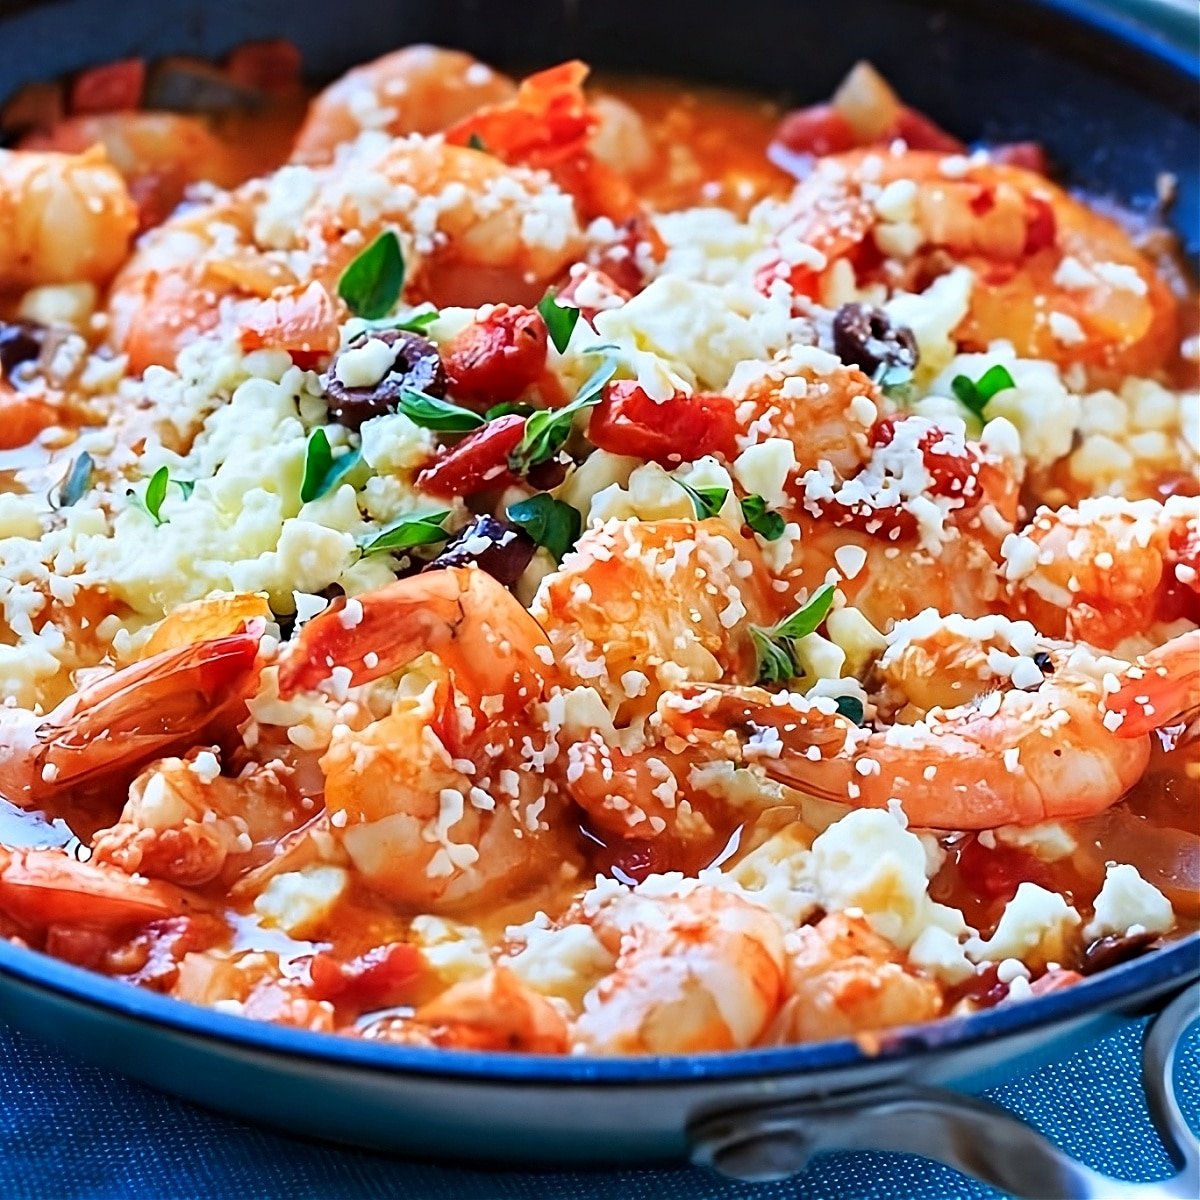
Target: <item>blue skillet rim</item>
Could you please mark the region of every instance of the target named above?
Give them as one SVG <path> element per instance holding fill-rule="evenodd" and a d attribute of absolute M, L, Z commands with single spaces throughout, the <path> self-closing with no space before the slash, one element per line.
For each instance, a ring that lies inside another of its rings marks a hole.
<path fill-rule="evenodd" d="M 204 1008 L 111 979 L 27 948 L 0 941 L 0 974 L 21 986 L 42 991 L 127 1021 L 150 1025 L 193 1039 L 217 1042 L 231 1048 L 346 1070 L 418 1075 L 496 1084 L 675 1084 L 804 1074 L 898 1062 L 927 1053 L 961 1050 L 1031 1030 L 1130 1007 L 1200 978 L 1200 933 L 1194 933 L 1134 961 L 1116 966 L 1064 989 L 1025 1001 L 886 1032 L 879 1052 L 869 1055 L 853 1039 L 694 1055 L 606 1058 L 437 1049 L 396 1045 L 275 1025 Z"/>
<path fill-rule="evenodd" d="M 1022 1002 L 889 1032 L 879 1052 L 869 1055 L 852 1039 L 698 1055 L 603 1058 L 444 1050 L 392 1045 L 268 1024 L 208 1009 L 140 989 L 0 939 L 0 973 L 10 981 L 126 1020 L 240 1050 L 357 1071 L 405 1074 L 497 1084 L 530 1083 L 560 1085 L 678 1084 L 813 1073 L 898 1062 L 926 1053 L 963 1050 L 981 1043 L 1118 1009 L 1200 978 L 1200 933 L 1194 933 L 1138 959 L 1115 967 L 1063 990 Z M 1166 32 L 1172 16 L 1149 0 L 1132 4 L 1122 13 L 1081 0 L 1024 0 L 1024 6 L 1045 9 L 1194 81 L 1200 81 L 1200 57 Z"/>

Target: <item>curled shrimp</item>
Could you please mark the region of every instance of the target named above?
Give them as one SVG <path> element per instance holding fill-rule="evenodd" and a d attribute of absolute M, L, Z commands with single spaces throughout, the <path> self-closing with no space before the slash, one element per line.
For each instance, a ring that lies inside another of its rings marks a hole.
<path fill-rule="evenodd" d="M 118 931 L 179 914 L 186 904 L 181 894 L 169 885 L 130 875 L 114 866 L 82 862 L 65 851 L 46 849 L 11 849 L 0 845 L 0 913 L 23 929 L 39 934 L 49 926 L 61 924 L 95 930 Z"/>
<path fill-rule="evenodd" d="M 150 364 L 173 365 L 179 349 L 212 330 L 241 336 L 245 349 L 265 344 L 255 330 L 264 320 L 262 305 L 287 295 L 311 308 L 319 296 L 307 290 L 315 283 L 331 297 L 346 266 L 379 234 L 389 229 L 402 235 L 407 272 L 405 300 L 474 307 L 485 302 L 535 303 L 551 280 L 576 256 L 581 235 L 571 200 L 534 172 L 505 165 L 489 154 L 415 137 L 390 143 L 366 138 L 327 168 L 291 166 L 181 212 L 145 236 L 112 285 L 108 301 L 111 344 L 130 355 L 131 370 L 141 372 Z M 328 351 L 330 320 L 319 321 L 315 336 L 307 327 L 314 317 L 306 308 L 299 342 L 282 347 L 303 352 L 302 366 L 316 365 L 312 351 Z M 527 235 L 530 223 L 545 217 L 542 237 Z M 286 323 L 278 312 L 265 321 L 272 330 Z"/>
<path fill-rule="evenodd" d="M 179 746 L 192 744 L 206 729 L 227 723 L 231 713 L 244 712 L 245 693 L 255 674 L 262 622 L 244 632 L 168 650 L 88 683 L 43 717 L 24 709 L 0 708 L 0 728 L 5 732 L 0 747 L 0 795 L 19 806 L 32 808 L 66 789 L 110 787 L 123 776 L 127 779 L 144 763 Z"/>
<path fill-rule="evenodd" d="M 125 259 L 137 222 L 136 208 L 120 175 L 99 147 L 78 154 L 0 150 L 0 290 L 18 290 L 40 285 L 79 282 L 105 284 Z"/>
<path fill-rule="evenodd" d="M 788 997 L 771 1029 L 771 1037 L 787 1044 L 852 1036 L 896 1026 L 919 1023 L 934 1019 L 942 1009 L 942 993 L 935 982 L 906 970 L 893 946 L 873 931 L 863 918 L 834 912 L 814 925 L 801 927 L 786 936 Z"/>
<path fill-rule="evenodd" d="M 920 618 L 896 630 L 879 667 L 891 688 L 930 698 L 930 664 L 949 660 L 949 677 L 943 685 L 956 702 L 952 708 L 907 706 L 904 723 L 859 729 L 837 714 L 833 701 L 735 688 L 696 689 L 659 707 L 665 720 L 681 735 L 758 764 L 768 777 L 819 797 L 870 809 L 899 805 L 912 825 L 943 829 L 988 829 L 1004 824 L 1026 825 L 1091 816 L 1115 804 L 1142 776 L 1151 758 L 1148 738 L 1118 737 L 1106 722 L 1103 679 L 1108 667 L 1085 648 L 1040 639 L 1029 625 L 1005 630 L 1002 618 L 923 630 Z"/>
<path fill-rule="evenodd" d="M 380 1017 L 361 1025 L 361 1036 L 368 1039 L 463 1049 L 555 1053 L 565 1053 L 569 1045 L 569 1029 L 563 1016 L 551 1002 L 525 985 L 511 970 L 499 966 L 480 978 L 456 983 L 417 1010 L 411 1018 Z"/>
<path fill-rule="evenodd" d="M 203 180 L 225 188 L 241 181 L 242 175 L 230 152 L 199 118 L 167 112 L 118 112 L 66 118 L 48 129 L 27 136 L 20 142 L 20 150 L 80 153 L 96 145 L 102 146 L 109 160 L 125 180 L 138 211 L 138 228 L 140 232 L 159 224 L 176 208 L 190 184 Z"/>
<path fill-rule="evenodd" d="M 354 686 L 399 670 L 425 654 L 436 655 L 443 669 L 418 675 L 419 692 L 398 695 L 387 713 L 361 727 L 336 726 L 320 764 L 324 777 L 325 813 L 281 846 L 281 855 L 267 867 L 271 875 L 315 859 L 347 860 L 368 885 L 415 910 L 443 912 L 495 899 L 545 878 L 549 863 L 566 859 L 552 819 L 554 795 L 547 796 L 541 770 L 554 747 L 534 745 L 535 729 L 527 714 L 545 690 L 551 655 L 542 631 L 518 601 L 488 574 L 473 568 L 449 568 L 403 579 L 386 588 L 331 607 L 308 623 L 279 669 L 279 690 L 285 698 L 304 688 Z"/>
<path fill-rule="evenodd" d="M 1075 508 L 1039 509 L 1027 528 L 1008 537 L 1002 546 L 1010 609 L 1050 635 L 1079 639 L 1109 650 L 1126 638 L 1144 633 L 1156 623 L 1184 618 L 1200 625 L 1200 499 L 1178 495 L 1161 502 L 1155 500 L 1127 501 L 1109 497 L 1084 499 Z"/>
<path fill-rule="evenodd" d="M 298 825 L 305 815 L 290 786 L 289 773 L 278 761 L 240 773 L 236 779 L 218 773 L 220 762 L 214 750 L 192 751 L 185 759 L 167 757 L 153 764 L 134 781 L 117 823 L 96 833 L 91 842 L 94 863 L 111 862 L 125 871 L 196 888 L 219 878 L 227 883 L 269 855 L 278 841 Z"/>
<path fill-rule="evenodd" d="M 613 712 L 616 723 L 622 726 L 650 714 L 663 691 L 686 679 L 698 682 L 752 678 L 757 666 L 749 625 L 770 623 L 779 607 L 757 547 L 721 519 L 701 520 L 612 520 L 585 532 L 559 570 L 543 580 L 530 612 L 545 630 L 564 679 L 594 688 Z"/>
<path fill-rule="evenodd" d="M 612 898 L 590 919 L 599 940 L 616 956 L 615 967 L 584 997 L 583 1010 L 575 1026 L 575 1042 L 598 1054 L 683 1053 L 742 1048 L 757 1043 L 774 1017 L 784 996 L 783 934 L 773 914 L 728 891 L 700 884 L 679 893 L 652 893 L 645 887 Z"/>
<path fill-rule="evenodd" d="M 933 268 L 955 262 L 970 267 L 976 275 L 969 312 L 955 333 L 960 348 L 982 350 L 997 338 L 1012 342 L 1020 356 L 1053 361 L 1065 367 L 1077 362 L 1116 376 L 1151 374 L 1170 358 L 1177 338 L 1177 304 L 1168 285 L 1117 224 L 1075 200 L 1035 171 L 930 151 L 865 151 L 828 156 L 793 196 L 794 221 L 788 233 L 816 250 L 813 260 L 791 269 L 771 263 L 763 274 L 764 287 L 784 276 L 792 290 L 817 298 L 831 269 L 844 262 L 854 269 L 859 286 L 879 279 L 910 289 Z M 899 265 L 899 277 L 881 274 L 874 265 L 881 256 Z"/>
<path fill-rule="evenodd" d="M 426 135 L 440 132 L 483 106 L 505 102 L 516 91 L 513 82 L 465 52 L 420 44 L 399 49 L 349 71 L 318 94 L 311 104 L 294 146 L 293 161 L 316 166 L 330 161 L 338 147 L 353 140 L 366 130 L 380 130 L 394 137 L 414 133 Z"/>
<path fill-rule="evenodd" d="M 1137 738 L 1161 728 L 1193 719 L 1200 706 L 1200 631 L 1191 631 L 1174 638 L 1139 658 L 1126 669 L 1116 691 L 1105 699 L 1106 711 L 1121 718 L 1116 731 L 1122 737 Z"/>

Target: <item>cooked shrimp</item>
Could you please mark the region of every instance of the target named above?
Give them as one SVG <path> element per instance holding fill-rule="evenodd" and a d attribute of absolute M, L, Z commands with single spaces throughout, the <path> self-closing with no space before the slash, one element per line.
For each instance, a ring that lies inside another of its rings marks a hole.
<path fill-rule="evenodd" d="M 1083 640 L 1109 650 L 1126 638 L 1144 633 L 1156 623 L 1184 618 L 1200 625 L 1200 498 L 1177 496 L 1162 502 L 1153 500 L 1129 501 L 1106 497 L 1084 499 L 1075 508 L 1039 509 L 1028 528 L 1007 538 L 1002 548 L 1012 611 L 1033 621 L 1044 633 Z"/>
<path fill-rule="evenodd" d="M 797 464 L 783 484 L 787 501 L 776 509 L 790 526 L 786 559 L 775 548 L 775 573 L 787 584 L 790 603 L 835 578 L 847 599 L 880 628 L 893 619 L 911 616 L 932 604 L 942 611 L 981 615 L 997 606 L 1001 595 L 995 566 L 1002 537 L 1014 527 L 1019 479 L 1013 463 L 967 437 L 964 424 L 950 417 L 936 422 L 916 415 L 877 418 L 879 393 L 859 371 L 837 368 L 822 374 L 790 374 L 781 381 L 768 378 L 751 388 L 737 414 L 756 430 L 791 441 Z"/>
<path fill-rule="evenodd" d="M 137 222 L 136 209 L 122 178 L 100 148 L 77 154 L 0 150 L 0 289 L 14 290 L 47 284 L 78 282 L 105 284 L 125 259 Z"/>
<path fill-rule="evenodd" d="M 864 919 L 835 912 L 813 926 L 803 926 L 786 936 L 784 945 L 787 957 L 787 998 L 771 1030 L 770 1039 L 790 1043 L 840 1038 L 933 1019 L 942 1009 L 942 995 L 935 981 L 915 975 L 902 965 L 894 947 L 872 930 Z"/>
<path fill-rule="evenodd" d="M 613 897 L 590 919 L 598 938 L 616 957 L 615 967 L 586 996 L 575 1029 L 575 1042 L 596 1053 L 685 1053 L 742 1048 L 757 1043 L 778 1010 L 783 994 L 785 965 L 781 927 L 771 913 L 729 892 L 701 884 L 675 893 L 653 892 L 644 888 Z"/>
<path fill-rule="evenodd" d="M 368 1039 L 476 1050 L 520 1051 L 532 1053 L 565 1053 L 569 1046 L 569 1029 L 563 1016 L 551 1002 L 526 986 L 512 971 L 499 966 L 478 979 L 457 983 L 418 1009 L 411 1018 L 381 1017 L 360 1026 L 361 1036 Z"/>
<path fill-rule="evenodd" d="M 601 115 L 588 101 L 582 87 L 590 68 L 578 60 L 565 62 L 523 79 L 513 99 L 483 107 L 446 129 L 447 141 L 462 146 L 479 144 L 508 163 L 546 170 L 563 190 L 574 197 L 581 216 L 587 221 L 602 215 L 616 222 L 628 222 L 640 214 L 641 206 L 629 182 L 593 150 L 593 139 L 601 124 Z M 625 113 L 626 123 L 637 122 L 636 114 Z"/>
<path fill-rule="evenodd" d="M 446 568 L 399 580 L 381 590 L 350 600 L 340 598 L 305 625 L 280 666 L 280 694 L 286 698 L 301 689 L 314 689 L 329 679 L 336 668 L 346 673 L 346 685 L 366 682 L 400 669 L 425 652 L 436 654 L 449 669 L 454 686 L 477 709 L 495 714 L 520 712 L 541 695 L 552 659 L 545 635 L 534 618 L 490 574 L 475 568 Z"/>
<path fill-rule="evenodd" d="M 63 849 L 11 849 L 0 845 L 0 913 L 31 932 L 44 931 L 47 926 L 62 924 L 98 930 L 121 930 L 181 913 L 186 905 L 183 896 L 167 884 L 129 875 L 115 867 L 81 862 Z"/>
<path fill-rule="evenodd" d="M 289 786 L 289 772 L 277 762 L 243 771 L 235 779 L 218 773 L 221 765 L 215 750 L 196 750 L 183 759 L 168 757 L 154 764 L 134 781 L 117 824 L 99 831 L 92 840 L 93 862 L 111 862 L 130 874 L 135 873 L 189 887 L 203 886 L 220 877 L 226 883 L 269 855 L 277 842 L 308 816 Z"/>
<path fill-rule="evenodd" d="M 547 796 L 541 769 L 556 750 L 527 715 L 544 692 L 552 656 L 540 628 L 515 598 L 489 575 L 475 568 L 451 568 L 402 579 L 380 591 L 334 605 L 307 624 L 279 671 L 279 689 L 283 697 L 322 685 L 340 690 L 398 671 L 426 653 L 436 655 L 445 670 L 421 673 L 418 692 L 399 695 L 386 714 L 358 728 L 338 724 L 320 761 L 325 783 L 325 814 L 284 844 L 268 875 L 317 859 L 347 860 L 368 885 L 416 911 L 452 911 L 470 902 L 486 902 L 546 878 L 550 863 L 566 857 L 553 819 L 554 796 Z"/>
<path fill-rule="evenodd" d="M 594 688 L 608 705 L 618 725 L 626 725 L 651 713 L 661 693 L 682 681 L 750 680 L 755 676 L 756 660 L 749 625 L 769 625 L 779 615 L 780 601 L 774 597 L 758 548 L 719 518 L 702 521 L 666 520 L 648 522 L 613 520 L 585 532 L 558 571 L 544 579 L 530 611 L 545 630 L 564 679 Z"/>
<path fill-rule="evenodd" d="M 1174 638 L 1139 658 L 1127 668 L 1116 692 L 1106 698 L 1106 710 L 1122 718 L 1116 731 L 1120 737 L 1137 738 L 1161 728 L 1193 719 L 1200 708 L 1200 631 L 1192 631 Z"/>
<path fill-rule="evenodd" d="M 127 778 L 148 760 L 195 741 L 205 730 L 228 721 L 231 713 L 244 712 L 245 692 L 254 675 L 262 627 L 260 622 L 248 631 L 168 650 L 85 685 L 44 717 L 24 709 L 0 708 L 0 726 L 5 732 L 0 748 L 0 795 L 21 807 L 31 807 L 67 789 L 102 785 L 108 791 L 122 775 Z"/>
<path fill-rule="evenodd" d="M 24 446 L 31 442 L 45 430 L 59 423 L 64 417 L 59 405 L 53 403 L 43 394 L 26 394 L 14 388 L 7 380 L 0 378 L 0 450 L 9 450 Z"/>
<path fill-rule="evenodd" d="M 1085 648 L 1041 639 L 1029 625 L 1006 627 L 1002 618 L 941 624 L 931 613 L 896 629 L 879 667 L 890 685 L 929 698 L 929 661 L 951 660 L 944 688 L 965 687 L 966 695 L 955 707 L 924 710 L 910 701 L 904 723 L 859 729 L 837 714 L 833 701 L 735 688 L 691 689 L 691 698 L 670 698 L 659 708 L 665 720 L 682 735 L 759 764 L 768 777 L 820 797 L 859 807 L 886 808 L 898 804 L 912 825 L 944 829 L 985 829 L 1004 824 L 1025 825 L 1090 816 L 1112 806 L 1140 779 L 1150 759 L 1149 739 L 1118 738 L 1106 724 L 1102 680 L 1108 666 Z"/>
<path fill-rule="evenodd" d="M 976 272 L 970 311 L 954 335 L 961 349 L 983 350 L 995 339 L 1009 340 L 1023 357 L 1047 359 L 1064 366 L 1079 363 L 1117 375 L 1153 373 L 1175 352 L 1178 306 L 1168 285 L 1117 224 L 1072 198 L 1041 175 L 1021 168 L 929 151 L 881 152 L 871 149 L 826 157 L 792 198 L 793 222 L 786 235 L 812 246 L 817 256 L 792 269 L 772 261 L 761 275 L 764 288 L 783 276 L 794 291 L 816 297 L 832 264 L 844 261 L 860 273 L 859 285 L 881 278 L 892 287 L 911 287 L 939 264 L 962 263 Z M 892 274 L 875 272 L 870 263 L 881 254 L 899 266 Z"/>
<path fill-rule="evenodd" d="M 77 154 L 97 145 L 102 146 L 110 162 L 124 178 L 138 210 L 138 228 L 143 231 L 162 222 L 182 200 L 188 185 L 203 180 L 225 188 L 241 181 L 242 173 L 230 152 L 199 118 L 164 112 L 117 112 L 68 118 L 48 129 L 23 138 L 18 147 L 24 151 L 54 151 Z"/>
<path fill-rule="evenodd" d="M 180 213 L 145 236 L 109 291 L 110 341 L 129 354 L 133 371 L 154 364 L 172 365 L 179 350 L 206 332 L 247 333 L 250 346 L 265 344 L 254 332 L 262 317 L 261 304 L 283 289 L 298 297 L 315 281 L 332 297 L 344 268 L 381 232 L 392 229 L 402 235 L 407 272 L 406 301 L 430 300 L 440 307 L 490 302 L 535 303 L 547 286 L 578 253 L 580 232 L 570 199 L 532 171 L 504 165 L 492 156 L 428 138 L 386 142 L 369 139 L 324 168 L 292 166 Z"/>
<path fill-rule="evenodd" d="M 483 106 L 507 101 L 516 91 L 512 81 L 464 52 L 420 44 L 394 51 L 352 70 L 323 90 L 312 102 L 294 145 L 293 161 L 317 166 L 330 161 L 338 147 L 351 141 L 367 130 L 381 130 L 392 136 L 438 133 Z"/>

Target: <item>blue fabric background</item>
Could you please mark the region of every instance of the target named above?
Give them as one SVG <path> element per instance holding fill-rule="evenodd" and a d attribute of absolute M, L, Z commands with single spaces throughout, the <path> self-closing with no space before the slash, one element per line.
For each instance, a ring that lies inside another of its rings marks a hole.
<path fill-rule="evenodd" d="M 0 1029 L 0 1196 L 7 1200 L 62 1200 L 286 1197 L 290 1200 L 426 1200 L 785 1200 L 981 1200 L 998 1194 L 923 1160 L 896 1155 L 845 1154 L 819 1159 L 801 1181 L 755 1186 L 731 1184 L 689 1168 L 600 1172 L 504 1173 L 416 1163 L 300 1142 L 222 1118 L 69 1060 L 22 1036 Z M 1134 1025 L 1069 1058 L 988 1093 L 1093 1167 L 1126 1179 L 1154 1180 L 1170 1173 L 1169 1163 L 1152 1127 L 1140 1088 L 1140 1027 Z M 1200 1119 L 1200 1027 L 1193 1025 L 1179 1068 L 1180 1099 L 1194 1129 Z"/>

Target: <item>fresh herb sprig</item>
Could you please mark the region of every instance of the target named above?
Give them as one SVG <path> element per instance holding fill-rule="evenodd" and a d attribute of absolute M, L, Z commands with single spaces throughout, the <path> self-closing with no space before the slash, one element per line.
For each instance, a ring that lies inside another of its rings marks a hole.
<path fill-rule="evenodd" d="M 988 403 L 997 393 L 1017 386 L 1008 369 L 999 363 L 988 369 L 978 380 L 971 380 L 968 376 L 960 374 L 954 377 L 951 382 L 951 389 L 956 397 L 969 411 L 982 420 Z"/>
<path fill-rule="evenodd" d="M 393 230 L 385 230 L 349 263 L 339 279 L 337 287 L 338 293 L 354 315 L 370 320 L 382 318 L 390 312 L 402 293 L 406 275 L 406 267 L 399 238 Z"/>
<path fill-rule="evenodd" d="M 799 668 L 795 657 L 794 642 L 815 631 L 825 619 L 832 605 L 835 590 L 833 584 L 825 584 L 812 595 L 806 604 L 772 627 L 767 628 L 751 625 L 749 631 L 758 656 L 758 682 L 763 683 L 783 683 L 795 677 Z"/>
<path fill-rule="evenodd" d="M 470 432 L 487 424 L 487 417 L 414 388 L 403 388 L 397 405 L 398 410 L 419 426 L 443 432 L 460 433 Z"/>
<path fill-rule="evenodd" d="M 434 544 L 448 540 L 449 534 L 441 525 L 450 514 L 450 510 L 437 510 L 424 513 L 406 515 L 379 533 L 367 536 L 359 542 L 359 548 L 363 556 L 386 552 L 401 551 L 420 546 Z"/>
<path fill-rule="evenodd" d="M 577 307 L 558 304 L 555 289 L 549 289 L 537 306 L 537 310 L 545 322 L 550 339 L 558 353 L 564 353 L 570 341 L 571 336 L 580 316 L 580 311 Z"/>
<path fill-rule="evenodd" d="M 769 509 L 764 498 L 756 493 L 744 498 L 741 502 L 742 518 L 752 531 L 769 541 L 774 541 L 781 537 L 785 531 L 786 523 L 782 515 Z"/>
<path fill-rule="evenodd" d="M 160 526 L 168 520 L 161 515 L 161 509 L 166 497 L 169 486 L 176 486 L 185 500 L 191 497 L 195 487 L 195 482 L 188 480 L 171 480 L 168 469 L 165 465 L 158 468 L 153 474 L 147 484 L 144 493 L 139 497 L 134 489 L 128 489 L 126 494 L 134 500 L 151 518 L 156 526 Z"/>
<path fill-rule="evenodd" d="M 60 507 L 69 507 L 77 503 L 90 488 L 94 472 L 94 463 L 90 454 L 84 450 L 74 460 L 59 490 L 58 502 Z"/>
<path fill-rule="evenodd" d="M 618 364 L 615 358 L 607 357 L 582 386 L 572 401 L 558 409 L 537 410 L 527 418 L 523 436 L 508 458 L 510 469 L 521 475 L 526 474 L 530 468 L 553 457 L 567 440 L 575 417 L 581 412 L 598 404 L 603 394 L 604 387 L 615 374 Z"/>
<path fill-rule="evenodd" d="M 716 486 L 695 488 L 681 479 L 675 478 L 675 482 L 684 490 L 692 501 L 697 519 L 702 520 L 717 516 L 724 505 L 729 493 L 727 488 Z"/>
<path fill-rule="evenodd" d="M 561 562 L 564 555 L 573 547 L 579 536 L 581 528 L 581 518 L 579 512 L 572 506 L 545 493 L 541 493 L 507 507 L 507 516 L 513 523 L 521 527 L 538 545 L 543 547 L 552 555 L 556 562 Z"/>

